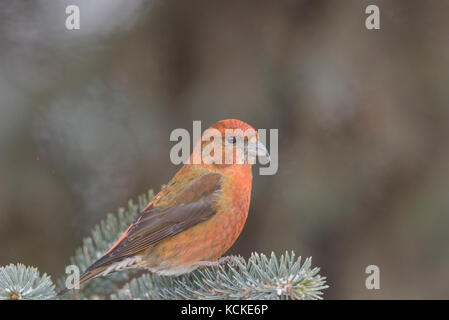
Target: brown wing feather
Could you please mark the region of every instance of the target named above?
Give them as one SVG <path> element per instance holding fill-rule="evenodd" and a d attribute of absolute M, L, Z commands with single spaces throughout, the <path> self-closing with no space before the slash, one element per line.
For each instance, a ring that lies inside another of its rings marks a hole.
<path fill-rule="evenodd" d="M 121 260 L 127 257 L 133 256 L 150 247 L 193 226 L 205 221 L 209 219 L 216 214 L 216 209 L 214 203 L 220 192 L 221 188 L 221 175 L 214 173 L 210 173 L 200 177 L 194 178 L 186 185 L 181 185 L 177 184 L 176 180 L 170 182 L 164 191 L 164 197 L 170 198 L 172 205 L 168 205 L 166 199 L 161 198 L 161 201 L 155 203 L 146 208 L 137 218 L 128 231 L 125 237 L 111 250 L 87 269 L 86 273 L 90 271 Z"/>
<path fill-rule="evenodd" d="M 144 213 L 139 221 L 133 225 L 125 238 L 115 249 L 110 252 L 110 256 L 112 257 L 133 255 L 153 245 L 190 227 L 207 220 L 217 212 L 212 205 L 215 195 L 210 195 L 196 202 L 189 204 L 182 204 L 172 207 L 165 208 L 163 207 L 152 208 Z"/>

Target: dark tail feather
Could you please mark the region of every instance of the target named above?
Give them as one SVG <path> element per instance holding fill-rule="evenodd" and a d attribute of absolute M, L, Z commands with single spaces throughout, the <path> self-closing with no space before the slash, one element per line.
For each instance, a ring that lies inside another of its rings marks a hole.
<path fill-rule="evenodd" d="M 103 265 L 94 269 L 88 268 L 86 271 L 81 277 L 79 281 L 79 285 L 90 279 L 94 278 L 98 276 L 108 267 L 107 265 Z M 56 295 L 59 297 L 66 294 L 68 292 L 74 289 L 70 289 L 66 288 L 62 290 Z"/>

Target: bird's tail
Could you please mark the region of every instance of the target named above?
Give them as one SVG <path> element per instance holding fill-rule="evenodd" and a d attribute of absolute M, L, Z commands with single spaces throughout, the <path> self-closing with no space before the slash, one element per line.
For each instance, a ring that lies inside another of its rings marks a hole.
<path fill-rule="evenodd" d="M 106 265 L 104 265 L 93 269 L 89 268 L 86 271 L 81 277 L 79 281 L 78 285 L 80 285 L 86 281 L 99 276 L 109 267 Z M 71 288 L 66 288 L 62 290 L 57 294 L 58 297 L 63 295 L 73 289 Z"/>
<path fill-rule="evenodd" d="M 126 269 L 133 268 L 138 265 L 139 260 L 140 262 L 140 257 L 136 256 L 132 256 L 124 258 L 119 259 L 115 259 L 109 256 L 110 255 L 105 255 L 88 268 L 81 277 L 78 284 L 80 285 L 86 281 L 97 277 L 102 276 L 119 271 Z M 56 295 L 61 296 L 71 290 L 71 289 L 66 288 Z"/>

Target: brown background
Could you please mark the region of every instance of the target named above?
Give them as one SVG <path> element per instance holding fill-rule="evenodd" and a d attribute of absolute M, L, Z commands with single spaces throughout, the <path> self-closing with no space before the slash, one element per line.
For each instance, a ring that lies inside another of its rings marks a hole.
<path fill-rule="evenodd" d="M 223 118 L 239 118 L 258 128 L 279 128 L 279 171 L 275 176 L 255 176 L 251 208 L 246 227 L 231 252 L 247 256 L 253 251 L 268 253 L 294 250 L 298 255 L 313 256 L 313 261 L 329 279 L 324 298 L 449 298 L 449 238 L 449 144 L 448 74 L 449 42 L 448 1 L 116 1 L 15 1 L 0 3 L 0 265 L 19 262 L 36 266 L 55 277 L 61 275 L 73 250 L 103 216 L 150 188 L 157 190 L 180 168 L 169 163 L 170 133 L 174 128 L 192 129 L 192 120 L 202 120 L 204 128 Z M 364 26 L 366 5 L 377 4 L 381 11 L 381 31 L 367 31 Z M 381 271 L 381 291 L 367 291 L 364 286 L 366 265 L 377 264 Z M 65 30 L 65 5 L 79 4 L 81 12 L 81 30 Z"/>

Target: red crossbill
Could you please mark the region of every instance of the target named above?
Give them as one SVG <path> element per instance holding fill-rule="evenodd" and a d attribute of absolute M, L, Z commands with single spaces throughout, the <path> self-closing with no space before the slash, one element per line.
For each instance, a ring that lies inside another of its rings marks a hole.
<path fill-rule="evenodd" d="M 192 271 L 201 265 L 214 264 L 235 242 L 242 230 L 247 218 L 250 202 L 252 183 L 251 167 L 257 155 L 269 156 L 265 146 L 259 141 L 257 132 L 248 124 L 239 120 L 230 119 L 217 122 L 209 128 L 215 130 L 206 130 L 192 152 L 189 163 L 184 165 L 144 209 L 115 244 L 97 261 L 90 266 L 80 278 L 80 284 L 87 280 L 125 269 L 134 268 L 144 268 L 162 275 L 178 275 Z M 217 158 L 217 150 L 222 151 L 218 158 L 223 161 L 211 161 L 211 157 Z M 225 159 L 225 155 L 232 156 L 231 163 Z M 205 149 L 214 150 L 207 154 L 203 153 Z"/>

